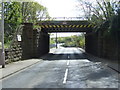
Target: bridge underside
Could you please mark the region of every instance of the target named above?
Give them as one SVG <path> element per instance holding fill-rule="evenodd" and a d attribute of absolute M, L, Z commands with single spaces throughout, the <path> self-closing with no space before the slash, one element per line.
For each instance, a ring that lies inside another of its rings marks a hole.
<path fill-rule="evenodd" d="M 44 21 L 44 22 L 37 24 L 41 26 L 41 29 L 38 30 L 38 29 L 33 30 L 33 24 L 27 23 L 24 24 L 24 26 L 22 38 L 23 42 L 22 40 L 22 47 L 23 51 L 22 54 L 22 58 L 25 59 L 36 57 L 39 57 L 49 52 L 49 34 L 47 33 L 60 32 L 86 32 L 86 34 L 91 31 L 94 27 L 94 25 L 92 25 L 86 21 Z"/>
<path fill-rule="evenodd" d="M 106 57 L 109 59 L 120 60 L 119 53 L 119 51 L 117 52 L 118 54 L 119 55 L 114 54 L 113 56 L 113 52 L 116 53 L 116 51 L 114 51 L 119 49 L 120 43 L 116 46 L 116 42 L 118 42 L 117 40 L 119 40 L 120 40 L 120 32 L 116 33 L 118 34 L 118 39 L 116 40 L 114 37 L 101 38 L 103 34 L 102 30 L 104 29 L 102 28 L 97 32 L 92 32 L 93 28 L 94 30 L 94 25 L 89 24 L 87 21 L 48 21 L 50 22 L 46 21 L 38 24 L 41 26 L 41 29 L 33 29 L 33 24 L 31 23 L 24 23 L 23 25 L 23 29 L 21 32 L 21 38 L 22 42 L 17 40 L 17 38 L 16 37 L 13 45 L 12 45 L 10 50 L 6 52 L 6 61 L 16 61 L 24 59 L 38 58 L 43 55 L 48 53 L 49 51 L 49 34 L 47 33 L 56 32 L 86 32 L 85 35 L 85 50 L 86 52 L 96 56 L 107 58 Z"/>
<path fill-rule="evenodd" d="M 93 30 L 91 29 L 95 26 L 89 23 L 87 22 L 89 21 L 45 21 L 41 23 L 38 24 L 41 26 L 42 30 L 44 30 L 50 33 L 55 32 L 86 32 L 90 30 Z"/>

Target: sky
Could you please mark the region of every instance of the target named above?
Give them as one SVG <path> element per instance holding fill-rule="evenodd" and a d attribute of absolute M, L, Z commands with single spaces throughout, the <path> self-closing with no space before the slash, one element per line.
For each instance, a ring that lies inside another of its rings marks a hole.
<path fill-rule="evenodd" d="M 79 4 L 78 0 L 34 0 L 36 1 L 43 5 L 43 6 L 47 7 L 49 14 L 51 17 L 75 17 L 80 16 L 77 14 L 80 13 L 80 11 L 78 12 L 77 7 L 75 7 Z"/>
<path fill-rule="evenodd" d="M 34 0 L 38 2 L 47 8 L 48 12 L 51 18 L 52 17 L 79 17 L 81 12 L 82 15 L 82 12 L 78 11 L 77 5 L 79 4 L 78 0 Z M 81 33 L 57 33 L 57 36 L 60 37 L 64 37 L 73 35 L 77 35 Z M 56 37 L 56 34 L 52 34 L 51 38 L 52 37 Z"/>

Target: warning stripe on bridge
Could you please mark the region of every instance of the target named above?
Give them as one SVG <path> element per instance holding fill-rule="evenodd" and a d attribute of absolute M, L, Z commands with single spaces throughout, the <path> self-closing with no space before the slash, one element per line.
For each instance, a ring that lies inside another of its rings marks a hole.
<path fill-rule="evenodd" d="M 66 31 L 64 32 L 68 31 L 67 32 L 71 31 L 69 32 L 74 31 L 84 31 L 84 32 L 93 28 L 94 28 L 95 25 L 93 25 L 89 23 L 87 22 L 89 21 L 45 21 L 43 22 L 38 24 L 42 27 L 41 28 L 45 29 L 49 32 L 59 32 L 62 31 L 60 32 Z"/>

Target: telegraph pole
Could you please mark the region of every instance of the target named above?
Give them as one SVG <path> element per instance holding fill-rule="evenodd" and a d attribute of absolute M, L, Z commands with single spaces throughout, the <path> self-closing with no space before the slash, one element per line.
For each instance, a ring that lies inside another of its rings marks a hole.
<path fill-rule="evenodd" d="M 2 10 L 1 23 L 2 36 L 2 68 L 5 68 L 5 57 L 4 44 L 4 5 L 3 0 L 2 1 Z"/>
<path fill-rule="evenodd" d="M 56 33 L 56 50 L 57 48 L 57 31 Z"/>

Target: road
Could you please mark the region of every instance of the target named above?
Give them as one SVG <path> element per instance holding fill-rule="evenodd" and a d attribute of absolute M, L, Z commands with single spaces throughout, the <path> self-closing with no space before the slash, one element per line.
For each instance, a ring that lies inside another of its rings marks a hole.
<path fill-rule="evenodd" d="M 40 58 L 44 59 L 43 60 L 33 66 L 30 67 L 20 72 L 8 77 L 4 79 L 3 78 L 2 87 L 5 88 L 118 88 L 118 73 L 107 67 L 100 62 L 99 62 L 92 60 L 88 60 L 86 57 L 79 49 L 75 48 L 60 48 Z"/>

